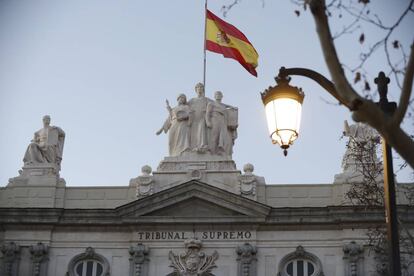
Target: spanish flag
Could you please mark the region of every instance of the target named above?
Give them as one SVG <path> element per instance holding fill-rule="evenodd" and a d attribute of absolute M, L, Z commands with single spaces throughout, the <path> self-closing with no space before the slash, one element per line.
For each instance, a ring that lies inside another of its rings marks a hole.
<path fill-rule="evenodd" d="M 213 52 L 222 54 L 225 58 L 232 58 L 238 61 L 248 72 L 257 77 L 257 73 L 255 69 L 258 65 L 258 54 L 253 46 L 242 32 L 240 32 L 237 28 L 221 19 L 208 10 L 207 9 L 206 28 L 206 49 Z"/>

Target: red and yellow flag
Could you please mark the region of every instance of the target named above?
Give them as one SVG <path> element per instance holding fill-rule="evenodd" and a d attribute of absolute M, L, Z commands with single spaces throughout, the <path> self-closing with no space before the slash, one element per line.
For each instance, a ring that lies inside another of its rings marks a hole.
<path fill-rule="evenodd" d="M 225 58 L 232 58 L 238 61 L 248 72 L 257 77 L 257 73 L 255 69 L 258 65 L 258 54 L 253 46 L 242 32 L 240 32 L 237 28 L 221 19 L 208 10 L 207 9 L 206 28 L 206 49 L 213 52 L 222 54 Z"/>

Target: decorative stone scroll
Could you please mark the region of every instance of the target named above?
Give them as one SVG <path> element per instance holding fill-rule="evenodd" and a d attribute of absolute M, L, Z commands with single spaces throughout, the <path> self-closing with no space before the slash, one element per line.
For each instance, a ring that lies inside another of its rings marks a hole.
<path fill-rule="evenodd" d="M 214 275 L 210 272 L 216 267 L 215 262 L 219 256 L 216 250 L 210 257 L 203 252 L 201 252 L 202 242 L 197 239 L 189 239 L 184 242 L 187 250 L 186 252 L 177 255 L 170 251 L 169 254 L 169 258 L 171 262 L 170 268 L 171 266 L 175 271 L 167 275 L 174 276 L 210 276 Z"/>
<path fill-rule="evenodd" d="M 139 243 L 135 246 L 131 246 L 129 250 L 129 254 L 132 256 L 129 258 L 130 262 L 130 276 L 148 276 L 148 264 L 149 260 L 148 256 L 149 254 L 149 250 L 146 246 L 141 243 Z"/>
<path fill-rule="evenodd" d="M 241 246 L 238 246 L 237 250 L 236 251 L 237 255 L 238 271 L 237 276 L 256 276 L 257 274 L 257 248 L 248 243 L 246 243 Z"/>
<path fill-rule="evenodd" d="M 364 275 L 363 262 L 363 249 L 362 245 L 357 244 L 355 241 L 351 241 L 351 242 L 343 246 L 344 257 L 343 258 L 345 261 L 345 276 L 360 276 Z"/>
<path fill-rule="evenodd" d="M 131 179 L 130 181 L 130 185 L 135 185 L 136 187 L 136 196 L 139 197 L 147 196 L 152 194 L 153 192 L 153 186 L 154 180 L 152 174 L 151 176 L 152 169 L 149 165 L 144 165 L 141 170 L 142 174 L 136 178 Z"/>
<path fill-rule="evenodd" d="M 254 196 L 256 193 L 256 186 L 257 184 L 256 177 L 253 173 L 255 167 L 251 164 L 249 163 L 244 165 L 243 170 L 245 173 L 239 176 L 240 187 L 240 191 L 242 195 L 250 195 Z"/>
<path fill-rule="evenodd" d="M 32 276 L 46 276 L 47 274 L 47 263 L 49 259 L 48 256 L 48 250 L 49 250 L 48 246 L 40 242 L 39 242 L 35 245 L 30 246 L 29 251 L 31 255 L 32 265 Z"/>
<path fill-rule="evenodd" d="M 18 273 L 18 269 L 20 258 L 20 248 L 16 243 L 12 242 L 7 242 L 2 245 L 0 249 L 2 256 L 1 261 L 2 259 L 2 267 L 3 267 L 0 275 L 9 276 L 16 276 Z"/>

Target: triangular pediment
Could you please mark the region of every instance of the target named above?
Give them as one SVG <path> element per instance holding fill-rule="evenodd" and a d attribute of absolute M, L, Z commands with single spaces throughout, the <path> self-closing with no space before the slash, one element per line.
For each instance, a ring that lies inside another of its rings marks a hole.
<path fill-rule="evenodd" d="M 257 221 L 263 221 L 270 212 L 271 207 L 224 190 L 198 181 L 191 181 L 186 183 L 161 191 L 152 195 L 135 201 L 117 208 L 118 213 L 124 221 L 148 221 L 156 219 L 161 219 L 166 222 L 183 220 L 184 221 L 199 220 L 214 221 L 225 221 L 230 218 L 236 221 L 252 220 Z"/>
<path fill-rule="evenodd" d="M 198 217 L 237 216 L 244 216 L 246 215 L 231 209 L 223 207 L 208 201 L 199 198 L 193 197 L 194 198 L 187 199 L 167 207 L 160 209 L 154 211 L 144 215 L 147 216 L 158 216 L 193 217 Z"/>

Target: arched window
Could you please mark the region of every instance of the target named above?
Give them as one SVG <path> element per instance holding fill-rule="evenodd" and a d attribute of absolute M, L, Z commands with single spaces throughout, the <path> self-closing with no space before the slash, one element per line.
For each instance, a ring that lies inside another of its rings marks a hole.
<path fill-rule="evenodd" d="M 279 271 L 278 276 L 321 276 L 323 275 L 321 262 L 316 256 L 308 252 L 306 252 L 302 246 L 297 246 L 296 251 L 289 254 L 282 259 L 279 265 Z"/>
<path fill-rule="evenodd" d="M 285 271 L 287 275 L 292 276 L 314 276 L 315 274 L 315 266 L 311 261 L 302 259 L 296 259 L 286 264 Z"/>
<path fill-rule="evenodd" d="M 85 252 L 74 257 L 70 262 L 68 267 L 68 271 L 67 275 L 70 276 L 109 276 L 109 265 L 106 259 L 101 255 L 96 253 L 92 247 L 88 247 Z"/>
<path fill-rule="evenodd" d="M 74 268 L 75 274 L 77 276 L 103 276 L 103 265 L 99 262 L 95 260 L 87 259 L 86 260 L 82 260 L 76 263 Z"/>

